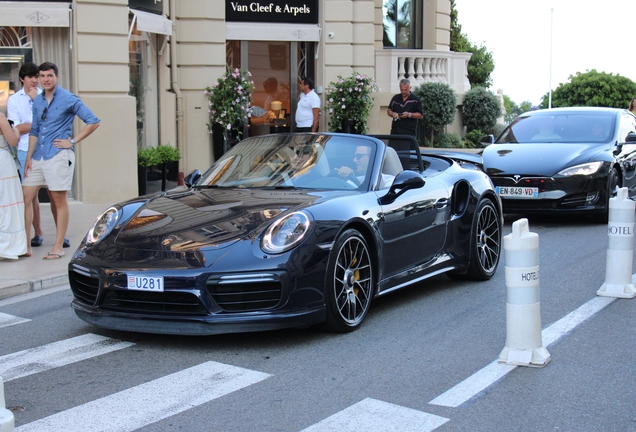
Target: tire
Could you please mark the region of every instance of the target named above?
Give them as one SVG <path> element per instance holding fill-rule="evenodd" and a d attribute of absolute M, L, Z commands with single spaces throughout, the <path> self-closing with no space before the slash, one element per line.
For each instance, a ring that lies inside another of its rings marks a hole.
<path fill-rule="evenodd" d="M 501 218 L 494 204 L 488 199 L 483 199 L 478 205 L 476 209 L 471 232 L 471 236 L 469 256 L 469 267 L 465 273 L 450 272 L 446 274 L 452 279 L 461 280 L 471 279 L 469 280 L 483 281 L 488 280 L 493 276 L 496 271 L 500 257 L 501 251 Z"/>
<path fill-rule="evenodd" d="M 609 201 L 611 198 L 616 196 L 616 189 L 620 187 L 620 177 L 617 169 L 613 167 L 610 171 L 608 175 L 607 192 L 607 200 L 605 210 L 601 213 L 593 216 L 593 221 L 597 223 L 606 224 L 608 223 L 609 215 Z"/>
<path fill-rule="evenodd" d="M 371 257 L 366 241 L 358 231 L 351 229 L 344 232 L 336 241 L 330 257 L 325 284 L 326 302 L 327 306 L 325 327 L 329 330 L 343 333 L 352 331 L 358 328 L 364 319 L 369 309 L 374 292 L 375 285 L 374 263 Z"/>

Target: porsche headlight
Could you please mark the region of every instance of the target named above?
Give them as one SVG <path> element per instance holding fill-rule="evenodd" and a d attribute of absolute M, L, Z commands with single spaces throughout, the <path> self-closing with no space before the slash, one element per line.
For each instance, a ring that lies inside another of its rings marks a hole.
<path fill-rule="evenodd" d="M 557 173 L 564 176 L 583 175 L 590 175 L 595 173 L 599 170 L 603 163 L 603 162 L 598 161 L 596 162 L 592 162 L 574 166 L 563 170 Z"/>
<path fill-rule="evenodd" d="M 311 228 L 311 221 L 310 216 L 302 212 L 294 212 L 279 219 L 267 228 L 261 242 L 261 248 L 264 252 L 274 254 L 284 252 L 294 247 L 305 239 Z"/>
<path fill-rule="evenodd" d="M 88 245 L 93 245 L 109 234 L 119 221 L 122 213 L 121 209 L 117 207 L 110 207 L 97 219 L 93 227 L 89 231 L 85 240 Z"/>

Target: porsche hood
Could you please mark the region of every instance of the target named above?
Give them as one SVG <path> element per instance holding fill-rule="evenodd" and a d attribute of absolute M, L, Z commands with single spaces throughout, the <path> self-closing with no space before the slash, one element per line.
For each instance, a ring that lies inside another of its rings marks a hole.
<path fill-rule="evenodd" d="M 116 235 L 115 243 L 118 247 L 152 251 L 161 250 L 177 251 L 215 249 L 225 248 L 243 239 L 255 238 L 268 224 L 271 219 L 288 210 L 304 208 L 316 200 L 319 196 L 296 190 L 263 190 L 209 189 L 207 190 L 192 190 L 182 193 L 171 193 L 154 197 L 141 207 L 125 224 Z"/>

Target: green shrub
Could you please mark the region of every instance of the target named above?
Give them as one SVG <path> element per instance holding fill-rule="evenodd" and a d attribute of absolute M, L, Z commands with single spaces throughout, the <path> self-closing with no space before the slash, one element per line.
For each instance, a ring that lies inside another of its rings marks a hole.
<path fill-rule="evenodd" d="M 181 160 L 181 156 L 178 148 L 167 145 L 158 145 L 160 146 L 138 150 L 138 165 L 145 167 L 160 165 L 164 163 Z"/>
<path fill-rule="evenodd" d="M 465 148 L 476 148 L 477 146 L 472 141 L 464 139 L 463 142 L 464 149 Z"/>
<path fill-rule="evenodd" d="M 487 134 L 478 129 L 467 132 L 464 139 L 472 143 L 474 148 L 475 147 L 482 147 L 481 142 L 483 137 L 487 135 Z"/>
<path fill-rule="evenodd" d="M 441 148 L 463 148 L 463 144 L 461 139 L 458 134 L 452 133 L 440 133 L 436 138 L 434 142 L 434 147 Z"/>
<path fill-rule="evenodd" d="M 445 126 L 453 122 L 455 118 L 457 101 L 455 92 L 450 85 L 442 83 L 424 83 L 418 87 L 414 88 L 413 93 L 421 99 L 424 110 L 422 124 L 430 130 L 430 138 L 435 146 L 435 132 L 442 132 Z"/>
<path fill-rule="evenodd" d="M 497 119 L 501 114 L 501 108 L 499 100 L 495 94 L 484 88 L 478 87 L 470 90 L 465 94 L 463 106 L 463 121 L 469 132 L 470 131 L 476 130 L 489 131 L 495 127 Z"/>
<path fill-rule="evenodd" d="M 499 134 L 505 129 L 506 125 L 501 124 L 497 123 L 493 128 L 491 131 L 495 138 L 498 137 Z"/>

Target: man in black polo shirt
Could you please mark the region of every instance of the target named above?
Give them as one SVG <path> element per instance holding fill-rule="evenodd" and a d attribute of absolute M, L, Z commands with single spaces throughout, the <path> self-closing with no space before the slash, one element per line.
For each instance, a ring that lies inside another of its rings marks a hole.
<path fill-rule="evenodd" d="M 423 119 L 423 110 L 421 100 L 416 96 L 411 93 L 410 81 L 407 79 L 402 79 L 399 84 L 400 90 L 400 94 L 395 95 L 391 100 L 386 113 L 393 118 L 391 130 L 391 134 L 409 135 L 416 136 L 417 119 Z"/>

